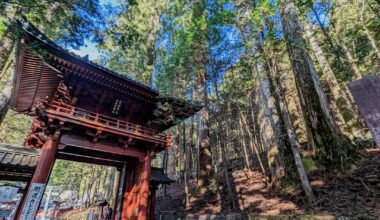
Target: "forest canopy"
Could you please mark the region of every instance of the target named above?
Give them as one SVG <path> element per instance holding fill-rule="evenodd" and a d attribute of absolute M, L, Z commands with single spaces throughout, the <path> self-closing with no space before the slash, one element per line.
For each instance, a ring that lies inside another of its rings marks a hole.
<path fill-rule="evenodd" d="M 172 135 L 172 147 L 157 155 L 153 165 L 167 169 L 166 172 L 183 183 L 185 194 L 183 205 L 186 210 L 191 210 L 192 198 L 205 194 L 226 199 L 230 211 L 239 210 L 239 205 L 235 201 L 234 182 L 230 172 L 235 169 L 243 170 L 248 179 L 253 177 L 255 172 L 260 174 L 269 188 L 283 192 L 291 188 L 298 192 L 306 202 L 313 203 L 318 198 L 309 179 L 324 172 L 344 174 L 364 160 L 363 151 L 374 146 L 373 138 L 360 115 L 359 110 L 348 87 L 348 83 L 374 74 L 379 76 L 380 64 L 380 0 L 198 0 L 194 1 L 178 0 L 86 0 L 80 1 L 8 0 L 0 1 L 0 142 L 22 145 L 32 119 L 8 109 L 13 76 L 14 52 L 17 33 L 16 22 L 22 15 L 58 44 L 76 53 L 88 46 L 97 57 L 93 61 L 118 73 L 158 90 L 163 95 L 188 100 L 203 106 L 201 111 L 169 130 Z M 91 173 L 94 179 L 104 178 L 101 190 L 111 197 L 111 178 L 116 178 L 115 170 L 67 165 L 68 161 L 60 161 L 50 181 L 54 184 L 81 189 Z"/>

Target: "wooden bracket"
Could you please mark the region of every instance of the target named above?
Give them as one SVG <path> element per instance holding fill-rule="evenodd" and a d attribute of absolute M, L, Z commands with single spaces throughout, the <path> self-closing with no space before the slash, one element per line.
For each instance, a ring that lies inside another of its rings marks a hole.
<path fill-rule="evenodd" d="M 102 133 L 102 130 L 97 130 L 97 131 L 92 141 L 93 143 L 97 142 L 99 137 Z"/>

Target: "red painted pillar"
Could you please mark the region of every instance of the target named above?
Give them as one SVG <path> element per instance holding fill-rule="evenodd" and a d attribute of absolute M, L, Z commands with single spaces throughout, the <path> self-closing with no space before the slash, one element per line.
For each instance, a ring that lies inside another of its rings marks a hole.
<path fill-rule="evenodd" d="M 124 192 L 122 206 L 122 210 L 121 219 L 129 219 L 133 212 L 132 201 L 134 194 L 133 192 L 135 188 L 135 183 L 134 181 L 135 177 L 136 165 L 132 164 L 128 164 L 125 181 L 126 181 L 125 185 L 124 186 Z"/>
<path fill-rule="evenodd" d="M 150 215 L 149 213 L 150 218 L 148 219 L 153 220 L 155 219 L 155 214 L 156 198 L 156 192 L 157 188 L 155 185 L 153 188 L 152 186 L 151 195 L 150 210 Z"/>
<path fill-rule="evenodd" d="M 16 218 L 14 219 L 25 220 L 34 219 L 36 214 L 44 192 L 47 183 L 49 178 L 50 173 L 54 164 L 57 151 L 58 143 L 58 138 L 50 137 L 43 145 L 41 149 L 40 154 L 34 174 L 26 192 L 26 199 L 20 202 L 20 204 L 16 213 Z"/>
<path fill-rule="evenodd" d="M 132 220 L 136 219 L 141 220 L 148 220 L 148 208 L 149 184 L 151 169 L 151 159 L 150 154 L 145 155 L 137 164 L 134 170 L 134 176 L 127 176 L 127 182 L 125 190 L 122 215 L 122 220 Z"/>
<path fill-rule="evenodd" d="M 147 154 L 140 163 L 141 165 L 141 171 L 140 169 L 141 175 L 141 181 L 138 199 L 138 220 L 146 220 L 148 216 L 147 213 L 148 206 L 149 188 L 150 179 L 151 171 L 151 159 L 150 154 Z"/>
<path fill-rule="evenodd" d="M 118 185 L 117 190 L 118 188 L 117 194 L 117 196 L 116 205 L 114 206 L 115 210 L 112 219 L 115 220 L 119 220 L 121 219 L 123 199 L 125 184 L 127 183 L 125 183 L 127 164 L 123 164 L 122 169 L 121 167 L 120 173 Z"/>

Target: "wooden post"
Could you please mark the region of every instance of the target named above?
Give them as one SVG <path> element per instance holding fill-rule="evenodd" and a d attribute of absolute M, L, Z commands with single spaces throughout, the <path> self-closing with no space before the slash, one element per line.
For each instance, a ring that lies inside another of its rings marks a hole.
<path fill-rule="evenodd" d="M 40 203 L 47 183 L 52 169 L 54 164 L 57 151 L 58 143 L 58 137 L 54 136 L 50 136 L 48 140 L 42 145 L 41 151 L 34 174 L 26 192 L 26 199 L 21 202 L 16 213 L 16 219 L 25 220 L 31 220 L 35 218 Z"/>
<path fill-rule="evenodd" d="M 128 176 L 127 178 L 127 182 L 124 194 L 124 198 L 122 216 L 122 220 L 132 220 L 136 219 L 140 220 L 144 220 L 148 219 L 147 212 L 148 207 L 149 185 L 151 166 L 151 159 L 149 153 L 143 157 L 136 165 L 134 171 L 134 175 Z"/>
<path fill-rule="evenodd" d="M 140 175 L 141 179 L 140 192 L 138 198 L 139 198 L 138 203 L 138 220 L 145 220 L 147 219 L 147 215 L 149 191 L 149 187 L 151 171 L 151 157 L 149 152 L 142 160 L 140 163 L 141 165 Z"/>
<path fill-rule="evenodd" d="M 156 198 L 156 194 L 157 186 L 153 186 L 151 189 L 151 198 L 150 205 L 149 220 L 154 220 L 155 218 L 155 214 Z"/>
<path fill-rule="evenodd" d="M 129 164 L 129 165 L 127 168 L 125 180 L 123 195 L 123 200 L 121 206 L 122 204 L 122 207 L 121 214 L 119 219 L 128 219 L 129 217 L 128 213 L 132 213 L 133 212 L 129 210 L 132 209 L 131 199 L 133 195 L 132 188 L 133 186 L 134 188 L 134 173 L 135 165 L 133 164 Z"/>
<path fill-rule="evenodd" d="M 119 179 L 117 196 L 116 207 L 115 213 L 113 217 L 114 220 L 120 220 L 121 218 L 122 209 L 123 197 L 124 190 L 125 186 L 126 168 L 126 164 L 125 162 L 122 166 L 122 168 L 120 171 Z"/>

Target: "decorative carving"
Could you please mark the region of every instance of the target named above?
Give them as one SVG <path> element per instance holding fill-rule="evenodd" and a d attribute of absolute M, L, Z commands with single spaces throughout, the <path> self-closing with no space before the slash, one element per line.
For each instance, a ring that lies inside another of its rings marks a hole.
<path fill-rule="evenodd" d="M 24 144 L 26 148 L 27 147 L 36 148 L 41 148 L 42 146 L 47 140 L 50 133 L 47 127 L 45 122 L 36 117 L 33 121 L 32 125 Z"/>
<path fill-rule="evenodd" d="M 72 100 L 72 98 L 70 94 L 70 87 L 69 87 L 65 85 L 63 80 L 61 80 L 59 84 L 56 92 L 54 96 L 54 99 L 58 100 L 66 104 L 71 104 Z"/>
<path fill-rule="evenodd" d="M 42 109 L 46 106 L 42 103 L 36 110 L 37 115 L 34 119 L 31 127 L 25 140 L 24 145 L 25 147 L 34 148 L 41 148 L 45 142 L 49 139 L 52 135 L 54 139 L 58 139 L 60 135 L 60 128 L 64 126 L 64 121 L 59 121 L 58 124 L 53 124 L 54 120 L 53 119 L 44 117 Z"/>
<path fill-rule="evenodd" d="M 98 130 L 95 135 L 93 139 L 93 143 L 94 142 L 98 141 L 98 139 L 102 133 L 102 131 L 100 130 Z"/>

